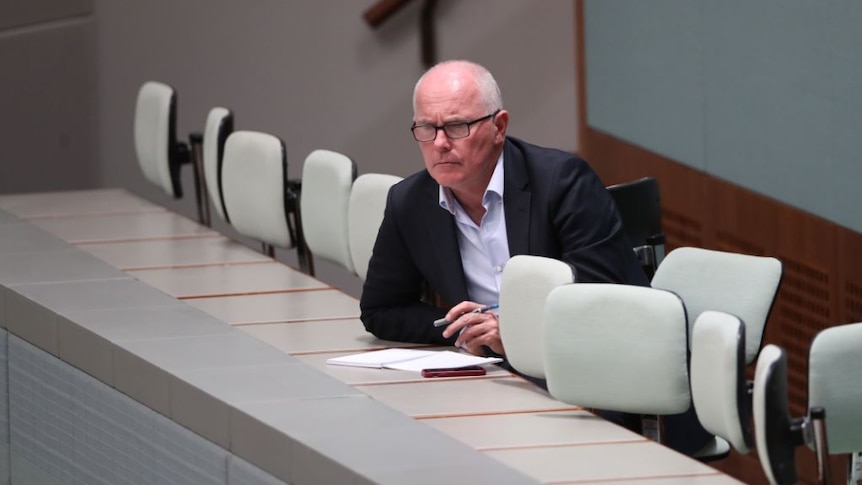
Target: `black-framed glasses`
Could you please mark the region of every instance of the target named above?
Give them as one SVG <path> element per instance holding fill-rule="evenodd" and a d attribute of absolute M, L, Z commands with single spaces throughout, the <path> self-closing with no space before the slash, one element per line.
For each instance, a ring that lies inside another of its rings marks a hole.
<path fill-rule="evenodd" d="M 436 140 L 438 130 L 443 130 L 448 139 L 459 139 L 468 137 L 470 134 L 470 126 L 485 120 L 492 118 L 502 110 L 498 109 L 492 113 L 469 121 L 447 123 L 439 126 L 431 125 L 417 125 L 414 123 L 411 129 L 414 139 L 419 142 L 428 142 Z"/>

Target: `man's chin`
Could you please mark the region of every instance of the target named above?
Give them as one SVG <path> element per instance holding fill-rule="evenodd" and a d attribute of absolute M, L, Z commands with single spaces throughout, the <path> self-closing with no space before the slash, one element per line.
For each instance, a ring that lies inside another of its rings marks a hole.
<path fill-rule="evenodd" d="M 450 177 L 444 177 L 437 176 L 433 177 L 441 187 L 451 188 L 459 186 L 460 178 Z"/>
<path fill-rule="evenodd" d="M 432 177 L 437 181 L 439 185 L 447 186 L 457 185 L 463 178 L 460 168 L 457 165 L 451 164 L 445 165 L 437 165 L 431 172 Z"/>

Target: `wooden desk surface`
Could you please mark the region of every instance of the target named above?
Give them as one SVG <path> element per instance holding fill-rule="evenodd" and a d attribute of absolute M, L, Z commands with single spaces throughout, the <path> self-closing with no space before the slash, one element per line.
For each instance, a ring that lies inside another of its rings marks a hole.
<path fill-rule="evenodd" d="M 328 357 L 407 344 L 379 340 L 365 332 L 359 319 L 358 301 L 328 285 L 229 240 L 213 231 L 120 189 L 100 190 L 0 196 L 0 208 L 100 258 L 126 275 L 166 294 L 164 302 L 148 304 L 142 311 L 122 317 L 122 309 L 71 309 L 77 327 L 56 322 L 34 338 L 48 343 L 52 331 L 61 334 L 54 350 L 58 355 L 66 338 L 70 363 L 98 368 L 95 374 L 115 375 L 92 358 L 115 359 L 111 365 L 142 372 L 155 389 L 163 379 L 182 402 L 150 393 L 145 385 L 123 391 L 169 416 L 173 407 L 192 410 L 207 406 L 223 410 L 225 417 L 186 416 L 187 426 L 219 444 L 229 446 L 230 437 L 244 444 L 243 453 L 266 455 L 256 462 L 272 470 L 282 466 L 265 445 L 278 446 L 278 435 L 259 427 L 268 422 L 274 429 L 292 429 L 270 405 L 254 404 L 255 381 L 281 382 L 265 400 L 286 398 L 319 375 L 327 375 L 345 387 L 326 385 L 309 395 L 365 396 L 411 418 L 423 429 L 427 426 L 542 483 L 683 483 L 713 485 L 741 483 L 714 469 L 596 417 L 576 407 L 554 400 L 543 390 L 494 365 L 487 376 L 472 378 L 424 379 L 412 372 L 327 366 Z M 190 344 L 200 347 L 203 356 L 248 349 L 233 357 L 244 364 L 230 371 L 204 359 L 184 356 Z M 158 321 L 159 312 L 173 312 L 180 307 L 196 330 L 172 336 L 170 326 Z M 343 405 L 363 407 L 362 401 L 347 400 Z M 13 234 L 6 245 L 21 246 Z M 252 341 L 267 343 L 266 349 L 256 347 Z M 151 330 L 156 339 L 143 339 Z M 57 283 L 62 290 L 72 283 Z M 30 229 L 18 225 L 21 234 Z"/>

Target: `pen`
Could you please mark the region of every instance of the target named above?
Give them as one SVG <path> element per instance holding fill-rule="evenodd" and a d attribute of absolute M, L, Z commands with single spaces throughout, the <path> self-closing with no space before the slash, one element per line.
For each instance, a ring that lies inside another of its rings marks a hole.
<path fill-rule="evenodd" d="M 498 308 L 498 304 L 491 305 L 480 307 L 465 313 L 483 313 Z M 436 320 L 432 323 L 436 327 L 444 326 L 453 323 L 445 318 L 440 319 Z"/>

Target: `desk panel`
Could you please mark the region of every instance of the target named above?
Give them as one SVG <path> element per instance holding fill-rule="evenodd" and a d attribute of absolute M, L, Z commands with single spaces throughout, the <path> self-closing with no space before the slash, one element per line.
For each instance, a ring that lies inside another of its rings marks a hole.
<path fill-rule="evenodd" d="M 216 232 L 182 216 L 164 211 L 125 214 L 84 215 L 71 217 L 34 219 L 30 222 L 44 229 L 67 242 L 76 243 L 156 239 L 210 236 L 216 235 Z"/>
<path fill-rule="evenodd" d="M 353 386 L 379 401 L 415 418 L 423 418 L 523 412 L 531 412 L 561 410 L 574 410 L 579 408 L 552 399 L 545 391 L 519 377 L 501 377 L 488 379 L 466 378 L 447 380 L 427 379 L 423 381 L 381 385 L 359 385 Z"/>
<path fill-rule="evenodd" d="M 22 218 L 53 217 L 101 214 L 126 214 L 140 212 L 167 212 L 167 209 L 139 197 L 123 189 L 113 188 L 107 189 L 0 195 L 0 208 L 5 210 Z"/>
<path fill-rule="evenodd" d="M 634 480 L 638 483 L 645 478 L 657 479 L 666 484 L 665 477 L 681 477 L 691 484 L 696 477 L 712 477 L 721 475 L 718 471 L 708 466 L 649 440 L 637 442 L 496 450 L 485 451 L 486 454 L 545 483 L 575 482 L 582 483 L 598 482 L 605 483 L 609 480 Z M 728 477 L 729 481 L 720 483 L 741 483 Z"/>
<path fill-rule="evenodd" d="M 194 267 L 132 270 L 126 272 L 143 282 L 180 299 L 213 296 L 223 296 L 296 290 L 327 289 L 329 286 L 280 262 L 269 261 L 260 263 L 229 265 L 198 266 Z"/>
<path fill-rule="evenodd" d="M 0 253 L 0 283 L 8 285 L 15 285 L 53 282 L 124 278 L 128 280 L 128 275 L 88 254 L 69 246 L 60 250 L 47 250 L 35 252 L 15 252 L 4 254 Z"/>
<path fill-rule="evenodd" d="M 343 355 L 351 353 L 375 350 L 391 347 L 415 347 L 424 345 L 388 341 L 379 339 L 367 332 L 358 318 L 347 319 L 241 325 L 238 328 L 272 345 L 286 353 L 293 355 L 324 352 L 328 354 L 339 353 Z M 335 356 L 330 354 L 327 358 Z"/>
<path fill-rule="evenodd" d="M 2 225 L 2 238 L 0 238 L 0 254 L 63 250 L 72 248 L 69 244 L 58 239 L 53 235 L 40 228 L 38 228 L 27 222 L 22 221 L 4 211 L 0 210 L 0 225 Z"/>
<path fill-rule="evenodd" d="M 338 290 L 330 289 L 251 295 L 246 295 L 189 299 L 184 301 L 232 325 L 241 325 L 253 323 L 274 323 L 279 322 L 358 318 L 359 314 L 358 301 Z"/>
<path fill-rule="evenodd" d="M 236 454 L 256 457 L 252 462 L 281 476 L 290 475 L 286 468 L 290 463 L 305 460 L 306 469 L 313 469 L 319 474 L 313 477 L 292 475 L 294 482 L 332 484 L 353 483 L 360 485 L 375 483 L 412 484 L 501 484 L 534 483 L 530 478 L 412 419 L 365 396 L 336 399 L 302 400 L 243 403 L 235 406 L 231 414 L 231 448 Z M 351 480 L 344 470 L 345 466 L 367 478 Z"/>
<path fill-rule="evenodd" d="M 483 451 L 544 446 L 577 445 L 603 443 L 641 442 L 647 440 L 643 436 L 611 423 L 585 410 L 570 411 L 504 414 L 476 416 L 433 418 L 422 420 L 427 424 L 475 448 Z"/>
<path fill-rule="evenodd" d="M 117 242 L 78 244 L 79 248 L 123 270 L 193 266 L 219 264 L 230 264 L 273 261 L 270 257 L 220 235 L 214 235 L 210 237 L 199 237 L 187 239 L 169 239 Z"/>
<path fill-rule="evenodd" d="M 636 482 L 639 485 L 744 485 L 746 484 L 728 475 L 720 474 L 708 475 L 686 476 L 649 478 L 640 477 L 635 481 L 630 479 L 616 480 L 603 480 L 596 482 L 579 482 L 582 483 L 595 483 L 598 485 L 631 485 Z"/>

